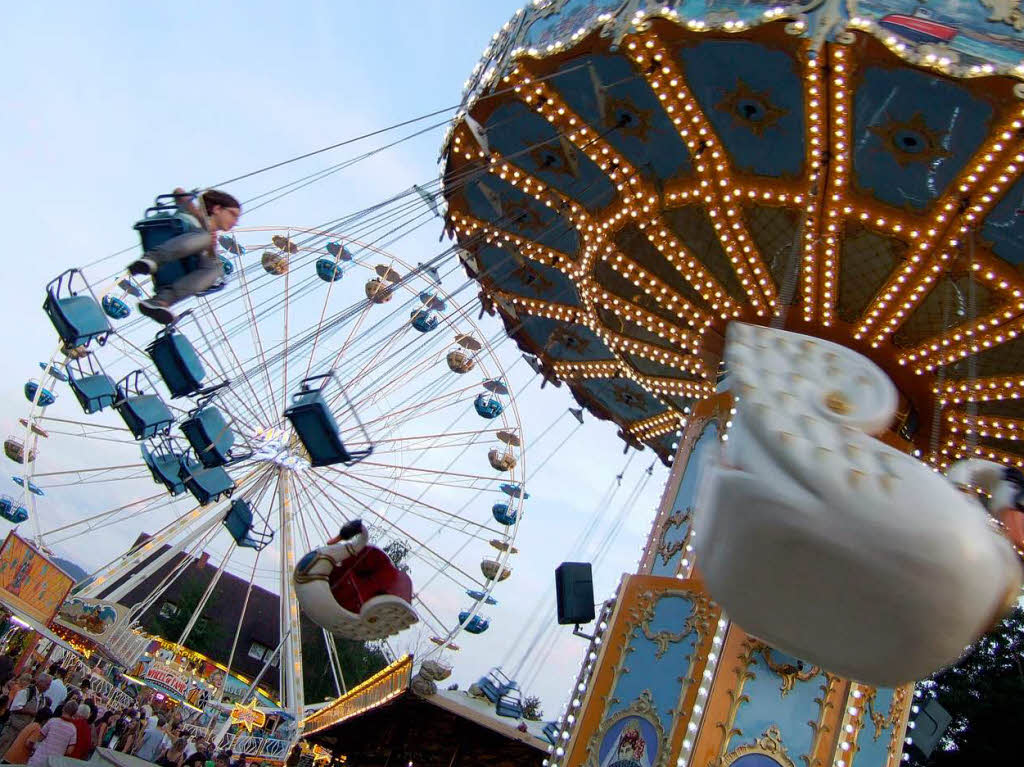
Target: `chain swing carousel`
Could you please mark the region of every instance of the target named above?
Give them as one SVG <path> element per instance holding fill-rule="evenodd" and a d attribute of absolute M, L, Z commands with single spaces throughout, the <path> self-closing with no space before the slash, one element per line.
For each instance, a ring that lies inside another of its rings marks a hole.
<path fill-rule="evenodd" d="M 476 178 L 445 189 L 450 231 L 464 247 L 463 263 L 516 342 L 593 413 L 616 424 L 627 447 L 652 449 L 673 470 L 636 575 L 627 575 L 600 616 L 571 700 L 552 735 L 550 765 L 895 765 L 902 759 L 915 679 L 951 662 L 1015 600 L 1020 588 L 1022 427 L 1024 283 L 1019 271 L 1024 193 L 1024 37 L 1019 9 L 980 3 L 824 0 L 789 6 L 771 3 L 538 0 L 515 14 L 493 39 L 467 84 L 462 108 L 445 143 L 446 178 Z"/>

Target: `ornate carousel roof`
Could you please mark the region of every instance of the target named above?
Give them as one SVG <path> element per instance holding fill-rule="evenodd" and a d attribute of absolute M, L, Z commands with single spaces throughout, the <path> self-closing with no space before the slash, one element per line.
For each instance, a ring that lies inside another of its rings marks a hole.
<path fill-rule="evenodd" d="M 725 324 L 736 318 L 830 338 L 867 354 L 888 372 L 903 394 L 900 418 L 892 427 L 906 446 L 941 464 L 970 451 L 1020 466 L 1024 461 L 1017 435 L 1024 427 L 1024 280 L 1021 275 L 1024 196 L 1023 14 L 1013 5 L 877 0 L 784 7 L 756 3 L 550 0 L 521 11 L 498 33 L 467 86 L 464 105 L 446 141 L 445 193 L 449 226 L 461 245 L 466 270 L 481 283 L 484 300 L 525 352 L 537 356 L 547 377 L 567 384 L 577 400 L 597 416 L 614 421 L 629 444 L 650 446 L 667 462 L 694 403 L 715 393 Z"/>

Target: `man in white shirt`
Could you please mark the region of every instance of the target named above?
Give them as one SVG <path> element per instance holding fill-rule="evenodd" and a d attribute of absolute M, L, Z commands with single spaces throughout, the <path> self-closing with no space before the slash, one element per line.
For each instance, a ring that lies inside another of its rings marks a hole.
<path fill-rule="evenodd" d="M 45 696 L 49 703 L 49 708 L 54 712 L 60 711 L 67 698 L 68 692 L 63 679 L 67 672 L 64 668 L 58 667 L 53 670 L 53 677 Z"/>

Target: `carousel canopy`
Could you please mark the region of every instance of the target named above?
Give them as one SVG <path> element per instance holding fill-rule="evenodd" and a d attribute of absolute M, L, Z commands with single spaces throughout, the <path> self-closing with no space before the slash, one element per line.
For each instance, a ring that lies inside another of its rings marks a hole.
<path fill-rule="evenodd" d="M 481 283 L 486 308 L 498 313 L 522 350 L 537 356 L 547 376 L 566 382 L 581 406 L 618 424 L 628 444 L 651 446 L 667 463 L 693 406 L 717 391 L 724 327 L 735 318 L 832 339 L 867 354 L 886 370 L 901 391 L 901 413 L 889 437 L 941 464 L 971 452 L 1019 466 L 1024 460 L 1016 435 L 1024 428 L 1024 338 L 1024 280 L 1021 275 L 1024 196 L 1023 14 L 1013 5 L 885 0 L 813 2 L 791 7 L 763 3 L 547 0 L 517 13 L 495 37 L 467 85 L 464 105 L 446 141 L 445 192 L 450 230 L 459 240 L 466 270 Z"/>

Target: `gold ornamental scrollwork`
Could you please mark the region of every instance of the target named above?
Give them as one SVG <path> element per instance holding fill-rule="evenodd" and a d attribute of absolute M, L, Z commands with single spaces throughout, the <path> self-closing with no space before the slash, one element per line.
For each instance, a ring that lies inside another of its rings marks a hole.
<path fill-rule="evenodd" d="M 771 671 L 781 678 L 780 696 L 784 697 L 793 690 L 797 681 L 805 682 L 811 680 L 821 672 L 821 668 L 817 666 L 803 663 L 799 661 L 795 664 L 781 661 L 773 658 L 774 649 L 764 644 L 758 651 Z"/>
<path fill-rule="evenodd" d="M 988 21 L 993 22 L 1001 22 L 1012 27 L 1017 31 L 1024 31 L 1024 14 L 1020 7 L 1020 0 L 980 0 L 981 5 L 991 11 Z"/>
<path fill-rule="evenodd" d="M 683 594 L 669 592 L 656 595 L 651 592 L 643 592 L 638 598 L 636 607 L 631 612 L 635 626 L 639 626 L 644 637 L 655 644 L 657 648 L 654 658 L 661 659 L 667 651 L 670 645 L 680 642 L 692 634 L 696 634 L 695 646 L 699 645 L 707 635 L 710 629 L 712 608 L 710 598 L 700 592 L 690 592 Z M 692 607 L 691 611 L 684 621 L 679 631 L 673 632 L 666 630 L 655 632 L 650 625 L 654 618 L 658 601 L 668 596 L 680 597 L 690 600 Z"/>
<path fill-rule="evenodd" d="M 874 740 L 878 740 L 884 731 L 894 727 L 898 723 L 903 711 L 903 707 L 908 695 L 908 687 L 904 686 L 895 689 L 890 703 L 888 712 L 884 715 L 875 710 L 875 705 L 877 690 L 873 688 L 867 695 L 865 707 L 874 726 Z"/>
<path fill-rule="evenodd" d="M 674 556 L 685 548 L 687 536 L 683 536 L 682 540 L 670 542 L 666 540 L 667 535 L 670 530 L 688 525 L 692 520 L 693 511 L 690 506 L 683 510 L 678 510 L 666 519 L 662 527 L 656 554 L 661 557 L 663 565 L 667 565 L 673 556 Z"/>
<path fill-rule="evenodd" d="M 720 762 L 721 767 L 728 767 L 743 756 L 754 754 L 764 755 L 774 760 L 783 767 L 796 767 L 782 742 L 781 733 L 777 726 L 772 725 L 765 730 L 761 737 L 757 738 L 753 744 L 741 746 L 725 756 Z"/>

